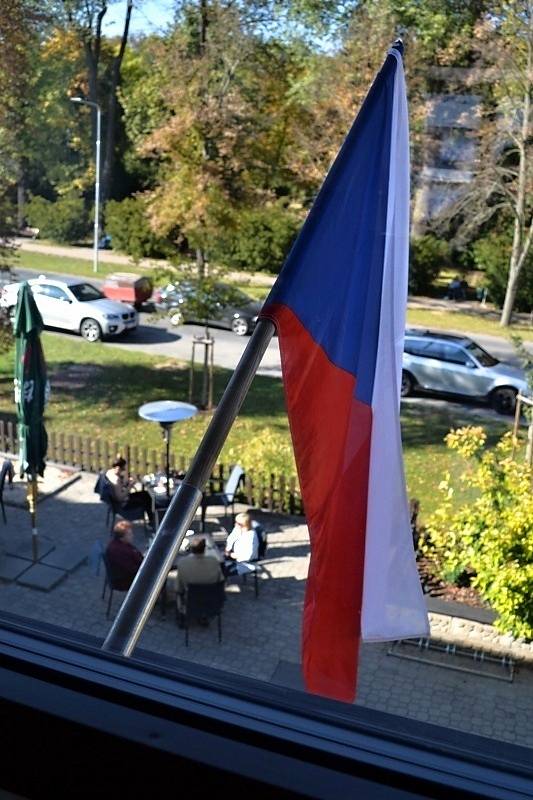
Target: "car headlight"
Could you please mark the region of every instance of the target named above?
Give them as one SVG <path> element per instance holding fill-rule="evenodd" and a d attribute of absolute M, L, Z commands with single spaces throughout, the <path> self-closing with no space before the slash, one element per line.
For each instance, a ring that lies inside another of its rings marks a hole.
<path fill-rule="evenodd" d="M 103 315 L 106 320 L 113 321 L 117 321 L 121 318 L 118 316 L 120 315 L 107 313 Z"/>

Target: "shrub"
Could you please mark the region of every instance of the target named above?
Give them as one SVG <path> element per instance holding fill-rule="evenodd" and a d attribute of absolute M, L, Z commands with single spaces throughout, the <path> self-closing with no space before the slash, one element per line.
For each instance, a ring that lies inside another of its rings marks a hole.
<path fill-rule="evenodd" d="M 260 438 L 254 437 L 252 427 L 244 420 L 240 428 L 250 428 L 250 438 L 237 444 L 229 442 L 226 446 L 224 452 L 224 460 L 231 463 L 240 463 L 247 472 L 284 474 L 288 477 L 296 474 L 296 469 L 291 441 L 287 434 L 269 426 L 265 427 Z"/>
<path fill-rule="evenodd" d="M 512 241 L 512 235 L 510 231 L 505 233 L 492 233 L 474 243 L 471 248 L 474 261 L 477 267 L 485 271 L 489 299 L 499 307 L 503 306 L 507 284 Z M 518 289 L 514 308 L 518 311 L 531 311 L 533 294 L 533 253 L 530 253 L 519 278 Z"/>
<path fill-rule="evenodd" d="M 421 294 L 428 291 L 439 274 L 440 270 L 449 265 L 451 252 L 449 244 L 431 234 L 427 234 L 410 240 L 409 291 L 413 294 Z"/>
<path fill-rule="evenodd" d="M 41 237 L 48 238 L 61 243 L 72 243 L 84 238 L 89 231 L 89 221 L 83 199 L 73 194 L 69 194 L 59 198 L 53 202 L 39 196 L 32 197 L 25 206 L 25 214 L 30 225 L 39 229 Z"/>
<path fill-rule="evenodd" d="M 113 247 L 128 254 L 136 261 L 146 257 L 163 258 L 175 253 L 176 248 L 170 240 L 159 236 L 151 229 L 146 211 L 146 202 L 141 196 L 135 196 L 119 201 L 109 201 L 105 207 L 105 230 L 111 237 Z"/>
<path fill-rule="evenodd" d="M 252 271 L 262 271 L 278 273 L 286 258 L 300 226 L 300 219 L 283 203 L 279 202 L 260 209 L 243 210 L 236 220 L 234 228 L 218 236 L 210 251 L 212 257 L 229 267 Z"/>
<path fill-rule="evenodd" d="M 531 491 L 532 468 L 524 462 L 519 462 L 512 457 L 513 433 L 506 433 L 494 449 L 486 449 L 486 435 L 482 427 L 468 427 L 449 432 L 445 440 L 448 446 L 459 453 L 469 466 L 459 479 L 477 493 L 477 498 L 456 510 L 453 503 L 455 488 L 448 473 L 439 487 L 443 497 L 442 503 L 428 521 L 426 541 L 421 547 L 433 560 L 441 577 L 445 579 L 467 573 L 472 575 L 472 584 L 499 615 L 495 624 L 501 630 L 518 637 L 533 638 L 533 495 Z"/>

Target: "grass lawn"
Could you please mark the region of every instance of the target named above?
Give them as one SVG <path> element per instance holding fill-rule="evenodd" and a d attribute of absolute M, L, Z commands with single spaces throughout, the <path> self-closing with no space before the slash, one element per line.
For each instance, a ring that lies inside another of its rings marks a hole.
<path fill-rule="evenodd" d="M 144 268 L 133 263 L 129 264 L 118 264 L 105 261 L 105 251 L 101 252 L 99 258 L 98 272 L 95 276 L 92 261 L 62 256 L 56 256 L 23 250 L 19 250 L 12 269 L 27 269 L 44 274 L 52 272 L 83 277 L 90 279 L 96 278 L 101 279 L 115 272 L 133 272 L 137 274 L 151 274 L 152 268 Z M 254 284 L 253 275 L 249 281 L 245 280 L 236 284 L 237 287 L 254 299 L 263 300 L 268 295 L 269 287 L 264 285 Z"/>
<path fill-rule="evenodd" d="M 440 310 L 432 310 L 408 308 L 407 315 L 407 323 L 434 329 L 453 330 L 490 335 L 501 337 L 508 337 L 512 334 L 518 334 L 524 341 L 533 341 L 533 326 L 515 325 L 503 329 L 496 320 L 474 313 L 470 313 Z"/>
<path fill-rule="evenodd" d="M 40 273 L 52 272 L 94 278 L 93 265 L 92 261 L 68 257 L 51 255 L 19 249 L 13 264 L 13 269 L 30 269 Z M 133 264 L 129 265 L 105 262 L 105 251 L 99 254 L 98 272 L 96 277 L 103 278 L 112 273 L 119 271 L 130 271 L 142 274 L 148 271 Z"/>
<path fill-rule="evenodd" d="M 138 352 L 128 352 L 100 344 L 90 344 L 77 337 L 44 333 L 43 339 L 52 391 L 47 413 L 48 430 L 97 438 L 117 444 L 120 451 L 127 444 L 162 451 L 160 427 L 141 420 L 136 410 L 144 402 L 161 399 L 188 399 L 188 366 L 173 359 L 151 357 Z M 227 464 L 239 459 L 249 469 L 253 467 L 257 472 L 290 472 L 294 469 L 287 445 L 289 435 L 281 381 L 257 375 L 220 460 Z M 452 403 L 443 410 L 431 410 L 422 404 L 405 404 L 402 408 L 402 426 L 409 495 L 418 497 L 422 506 L 422 516 L 426 516 L 436 503 L 438 485 L 446 469 L 456 472 L 462 465 L 456 454 L 446 449 L 442 439 L 450 428 L 469 421 L 458 419 Z M 174 427 L 172 443 L 175 456 L 193 456 L 211 416 L 200 412 L 198 416 Z M 13 355 L 0 356 L 0 414 L 15 422 L 15 408 L 13 400 Z M 229 370 L 215 369 L 215 400 L 219 398 L 230 376 Z M 491 426 L 491 439 L 509 428 L 511 423 L 503 417 L 501 423 Z M 272 459 L 271 467 L 264 469 L 267 455 Z"/>

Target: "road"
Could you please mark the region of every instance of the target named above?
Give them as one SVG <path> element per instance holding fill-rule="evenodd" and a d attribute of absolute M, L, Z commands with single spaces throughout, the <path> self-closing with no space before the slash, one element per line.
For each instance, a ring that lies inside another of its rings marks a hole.
<path fill-rule="evenodd" d="M 136 331 L 116 341 L 108 341 L 109 346 L 130 350 L 139 350 L 145 353 L 161 356 L 170 356 L 187 361 L 191 358 L 193 336 L 204 337 L 204 327 L 192 324 L 174 327 L 166 320 L 155 320 L 151 314 L 141 312 L 140 323 Z M 246 346 L 250 337 L 240 337 L 227 330 L 209 328 L 214 341 L 214 363 L 218 366 L 233 370 Z M 257 374 L 272 377 L 281 377 L 280 357 L 277 338 L 275 336 L 268 346 Z M 196 358 L 203 358 L 202 352 L 197 347 Z"/>
<path fill-rule="evenodd" d="M 187 361 L 191 359 L 192 341 L 194 336 L 202 336 L 204 332 L 203 326 L 185 325 L 175 328 L 165 319 L 158 319 L 151 313 L 141 312 L 139 328 L 133 334 L 106 342 L 108 346 L 131 350 L 137 350 L 147 354 L 172 357 Z M 248 337 L 239 337 L 228 331 L 211 328 L 212 334 L 215 340 L 214 353 L 214 364 L 229 369 L 234 369 L 249 339 Z M 519 360 L 512 344 L 509 340 L 502 337 L 472 333 L 472 338 L 499 359 L 518 364 Z M 280 357 L 277 338 L 273 338 L 263 358 L 258 374 L 273 377 L 281 377 Z M 21 279 L 35 278 L 35 272 L 21 269 L 16 271 Z M 47 273 L 50 278 L 64 279 L 65 275 Z M 533 355 L 533 343 L 526 343 L 528 349 Z M 90 279 L 92 284 L 101 285 L 102 281 Z"/>
<path fill-rule="evenodd" d="M 204 336 L 204 327 L 190 324 L 177 327 L 172 326 L 168 320 L 157 316 L 149 312 L 141 312 L 138 329 L 128 335 L 108 340 L 106 345 L 127 350 L 136 350 L 150 355 L 174 357 L 188 362 L 191 357 L 193 337 Z M 211 334 L 215 340 L 214 351 L 214 363 L 218 366 L 233 370 L 246 346 L 250 337 L 240 337 L 227 330 L 210 328 Z M 266 351 L 257 374 L 272 377 L 281 377 L 280 357 L 277 338 L 274 337 Z M 36 278 L 36 272 L 19 268 L 16 275 L 22 280 Z M 48 278 L 62 280 L 68 276 L 46 272 Z M 96 279 L 90 279 L 91 284 L 100 287 L 103 281 Z M 197 358 L 202 358 L 200 351 L 197 347 Z M 71 334 L 57 334 L 71 336 Z"/>

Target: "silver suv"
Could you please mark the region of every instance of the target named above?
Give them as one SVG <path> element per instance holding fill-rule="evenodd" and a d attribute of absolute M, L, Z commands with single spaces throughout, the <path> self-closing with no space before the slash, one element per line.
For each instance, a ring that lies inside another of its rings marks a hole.
<path fill-rule="evenodd" d="M 401 393 L 402 397 L 406 397 L 416 390 L 423 390 L 435 393 L 454 394 L 487 400 L 499 413 L 508 414 L 513 413 L 517 394 L 529 394 L 528 384 L 523 370 L 508 363 L 498 361 L 475 342 L 467 337 L 422 330 L 407 330 L 405 337 Z"/>

